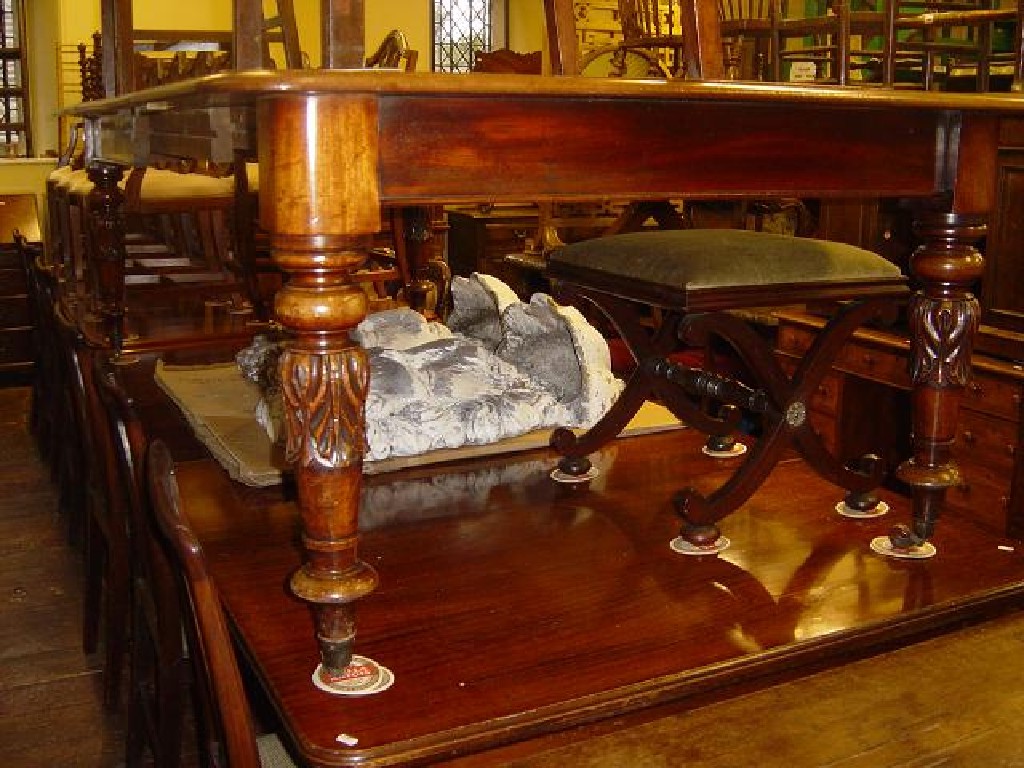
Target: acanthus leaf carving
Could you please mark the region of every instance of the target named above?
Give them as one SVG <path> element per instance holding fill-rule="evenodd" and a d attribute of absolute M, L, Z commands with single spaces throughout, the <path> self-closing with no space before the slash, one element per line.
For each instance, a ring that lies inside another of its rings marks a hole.
<path fill-rule="evenodd" d="M 285 403 L 286 433 L 286 454 L 288 462 L 303 467 L 316 467 L 327 469 L 349 466 L 362 460 L 366 447 L 364 409 L 368 380 L 368 366 L 365 352 L 360 346 L 350 346 L 339 351 L 315 353 L 287 349 L 282 356 L 281 366 L 282 391 Z"/>
<path fill-rule="evenodd" d="M 965 387 L 971 374 L 970 360 L 972 342 L 978 323 L 979 307 L 977 299 L 972 295 L 959 299 L 934 299 L 918 294 L 912 298 L 910 306 L 910 321 L 911 337 L 914 341 L 911 373 L 913 382 L 939 387 Z"/>

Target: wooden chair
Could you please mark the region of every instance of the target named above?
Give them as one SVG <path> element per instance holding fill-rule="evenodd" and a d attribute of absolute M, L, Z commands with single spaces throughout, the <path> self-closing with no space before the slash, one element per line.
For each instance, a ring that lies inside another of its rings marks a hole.
<path fill-rule="evenodd" d="M 70 277 L 105 323 L 108 345 L 121 350 L 125 341 L 125 316 L 130 312 L 149 314 L 157 311 L 184 314 L 202 312 L 202 299 L 246 293 L 247 287 L 233 249 L 234 180 L 230 177 L 157 168 L 133 168 L 125 178 L 116 167 L 97 163 L 88 170 L 85 178 L 73 173 L 67 193 L 65 220 L 70 222 L 68 258 L 72 265 Z M 119 198 L 120 217 L 111 218 L 110 210 Z"/>
<path fill-rule="evenodd" d="M 57 349 L 53 321 L 53 302 L 56 295 L 56 281 L 53 271 L 45 261 L 45 251 L 35 249 L 20 232 L 15 238 L 15 244 L 25 266 L 33 331 L 33 347 L 36 364 L 32 382 L 32 392 L 29 421 L 30 430 L 34 437 L 39 455 L 54 470 L 55 440 L 58 431 L 56 416 L 58 398 L 57 390 L 55 353 Z"/>
<path fill-rule="evenodd" d="M 836 0 L 825 4 L 820 13 L 809 13 L 802 4 L 783 2 L 780 6 L 773 34 L 771 79 L 846 85 L 850 81 L 852 65 L 850 50 L 851 38 L 851 16 L 848 0 Z M 859 30 L 864 31 L 868 21 L 861 20 Z"/>
<path fill-rule="evenodd" d="M 408 72 L 415 71 L 418 58 L 418 51 L 410 48 L 405 34 L 401 30 L 393 29 L 386 35 L 374 53 L 367 57 L 365 64 L 366 68 L 391 69 L 401 69 Z"/>
<path fill-rule="evenodd" d="M 790 18 L 783 11 L 778 24 L 774 70 L 779 79 L 805 79 L 817 82 L 922 89 L 948 88 L 956 80 L 958 89 L 990 91 L 994 62 L 1012 71 L 1003 77 L 1014 87 L 1021 82 L 1020 48 L 1021 34 L 1020 7 L 996 8 L 987 0 L 929 0 L 914 4 L 893 0 L 880 0 L 866 7 L 852 5 L 846 0 L 828 5 L 826 12 L 816 15 L 800 11 Z M 1000 52 L 995 47 L 996 28 L 1001 25 L 1006 30 L 1014 30 Z"/>
<path fill-rule="evenodd" d="M 204 734 L 205 754 L 210 765 L 229 765 L 235 768 L 275 768 L 294 765 L 278 738 L 270 733 L 257 738 L 250 706 L 243 684 L 227 624 L 216 589 L 207 572 L 203 550 L 191 529 L 179 492 L 172 458 L 165 444 L 157 438 L 148 446 L 146 476 L 152 513 L 141 535 L 149 537 L 149 555 L 159 561 L 159 573 L 174 575 L 173 584 L 165 582 L 156 598 L 166 601 L 172 587 L 184 622 L 193 674 L 198 687 L 206 692 L 211 706 L 209 723 L 214 730 Z"/>
<path fill-rule="evenodd" d="M 475 50 L 473 59 L 472 72 L 477 73 L 493 73 L 542 74 L 542 51 L 519 52 L 504 48 L 489 51 Z"/>
<path fill-rule="evenodd" d="M 723 53 L 726 64 L 726 78 L 733 80 L 777 80 L 777 74 L 771 68 L 773 63 L 772 48 L 776 40 L 775 33 L 779 10 L 778 0 L 719 0 L 720 29 L 724 47 Z"/>
<path fill-rule="evenodd" d="M 995 41 L 997 24 L 1016 30 L 1006 42 L 1001 57 L 1002 61 L 1012 63 L 1020 59 L 1020 6 L 1002 7 L 990 0 L 928 0 L 922 3 L 905 3 L 898 0 L 883 0 L 882 5 L 883 23 L 881 61 L 881 81 L 883 85 L 937 89 L 947 88 L 954 75 L 974 81 L 971 90 L 982 92 L 990 90 L 992 65 L 996 58 Z M 1014 73 L 1019 78 L 1019 64 Z M 974 77 L 964 77 L 969 71 Z"/>
<path fill-rule="evenodd" d="M 94 357 L 93 376 L 103 408 L 109 441 L 113 448 L 115 466 L 109 476 L 108 499 L 129 523 L 131 555 L 131 630 L 130 679 L 126 729 L 127 765 L 133 768 L 142 764 L 147 752 L 155 765 L 174 766 L 180 762 L 186 708 L 191 694 L 191 670 L 183 636 L 183 626 L 171 572 L 167 568 L 166 557 L 155 546 L 155 540 L 147 534 L 145 480 L 143 472 L 146 444 L 145 434 L 129 398 L 117 383 L 114 369 L 108 358 L 98 355 Z M 160 590 L 169 591 L 169 597 Z"/>
<path fill-rule="evenodd" d="M 686 71 L 684 55 L 684 49 L 688 45 L 684 28 L 684 16 L 677 0 L 619 0 L 618 7 L 622 33 L 620 47 L 626 50 L 640 49 L 653 53 L 669 76 L 682 76 Z"/>
<path fill-rule="evenodd" d="M 87 342 L 62 302 L 57 302 L 54 311 L 61 349 L 69 420 L 64 426 L 68 433 L 63 437 L 75 445 L 68 450 L 68 475 L 62 478 L 62 495 L 74 495 L 81 499 L 83 522 L 83 555 L 85 563 L 83 610 L 83 648 L 87 654 L 96 652 L 102 636 L 104 649 L 103 681 L 104 703 L 111 709 L 116 709 L 120 699 L 122 675 L 128 644 L 129 561 L 127 523 L 122 509 L 111 505 L 107 492 L 115 465 L 109 438 L 93 378 L 93 356 L 103 352 Z"/>

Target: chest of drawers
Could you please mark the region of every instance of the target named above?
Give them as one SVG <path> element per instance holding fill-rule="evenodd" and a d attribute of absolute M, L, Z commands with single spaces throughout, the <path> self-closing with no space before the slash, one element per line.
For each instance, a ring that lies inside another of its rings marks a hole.
<path fill-rule="evenodd" d="M 39 247 L 40 235 L 35 196 L 30 195 L 0 195 L 0 386 L 27 384 L 34 368 L 33 323 L 24 258 L 14 244 L 14 231 L 20 232 L 35 248 Z"/>
<path fill-rule="evenodd" d="M 971 380 L 961 402 L 954 455 L 961 472 L 961 483 L 946 492 L 946 509 L 952 514 L 967 515 L 990 530 L 1017 538 L 1024 536 L 1024 463 L 1020 459 L 1022 397 L 1024 393 L 1024 367 L 975 354 Z M 910 455 L 909 342 L 897 334 L 866 330 L 857 333 L 840 354 L 831 372 L 810 402 L 811 422 L 829 448 L 844 459 L 852 459 L 869 451 L 880 454 L 891 471 Z M 823 319 L 796 312 L 778 314 L 777 354 L 784 368 L 791 372 L 823 326 Z"/>

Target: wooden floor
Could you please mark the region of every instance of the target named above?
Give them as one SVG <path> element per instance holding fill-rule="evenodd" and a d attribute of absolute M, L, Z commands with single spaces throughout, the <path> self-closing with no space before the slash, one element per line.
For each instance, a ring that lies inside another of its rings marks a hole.
<path fill-rule="evenodd" d="M 458 766 L 513 765 L 529 768 L 573 766 L 645 767 L 658 766 L 774 767 L 835 766 L 866 768 L 893 766 L 1024 766 L 1024 616 L 1013 614 L 908 647 L 719 702 L 695 702 L 634 715 L 459 761 Z M 101 714 L 98 662 L 79 651 L 80 564 L 55 515 L 55 498 L 46 471 L 37 459 L 25 425 L 28 397 L 25 389 L 0 389 L 0 560 L 0 756 L 0 767 L 91 766 L 106 768 L 123 764 L 119 721 Z"/>

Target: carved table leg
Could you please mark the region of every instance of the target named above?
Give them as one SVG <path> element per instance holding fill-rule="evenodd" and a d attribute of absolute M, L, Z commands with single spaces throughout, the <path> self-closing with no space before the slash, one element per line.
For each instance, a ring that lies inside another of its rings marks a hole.
<path fill-rule="evenodd" d="M 349 275 L 365 261 L 370 235 L 380 229 L 380 213 L 376 182 L 376 102 L 370 97 L 308 98 L 274 100 L 261 107 L 259 145 L 261 176 L 260 215 L 263 226 L 270 232 L 274 260 L 290 277 L 275 299 L 275 313 L 291 339 L 282 358 L 281 376 L 284 395 L 287 456 L 296 473 L 305 562 L 292 578 L 292 591 L 312 606 L 321 658 L 320 679 L 327 683 L 342 679 L 352 658 L 356 601 L 376 588 L 377 574 L 357 557 L 358 517 L 365 438 L 365 400 L 369 374 L 365 352 L 348 335 L 367 313 L 367 299 L 360 286 L 347 283 Z M 345 163 L 328 163 L 339 145 L 352 148 Z"/>
<path fill-rule="evenodd" d="M 94 186 L 89 193 L 87 203 L 88 214 L 87 219 L 91 259 L 87 266 L 91 276 L 90 280 L 96 309 L 102 319 L 107 340 L 115 355 L 119 355 L 124 343 L 125 261 L 126 255 L 124 241 L 125 224 L 123 208 L 124 196 L 118 185 L 123 175 L 122 167 L 110 163 L 94 162 L 89 166 L 88 175 Z"/>
<path fill-rule="evenodd" d="M 898 467 L 898 477 L 912 487 L 914 503 L 912 542 L 931 537 L 946 489 L 959 483 L 959 472 L 951 456 L 961 396 L 971 374 L 971 356 L 974 334 L 978 325 L 979 304 L 968 288 L 983 274 L 983 257 L 974 245 L 985 235 L 986 227 L 982 217 L 951 214 L 930 214 L 917 221 L 916 228 L 924 242 L 912 256 L 911 268 L 923 287 L 912 299 L 909 310 L 913 396 L 913 457 Z"/>

